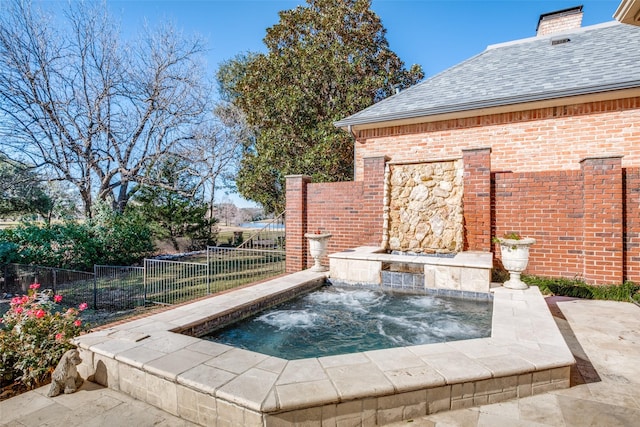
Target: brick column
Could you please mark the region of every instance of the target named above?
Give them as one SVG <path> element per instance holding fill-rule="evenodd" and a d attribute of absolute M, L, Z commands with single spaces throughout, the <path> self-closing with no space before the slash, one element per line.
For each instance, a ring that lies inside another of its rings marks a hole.
<path fill-rule="evenodd" d="M 470 250 L 491 251 L 491 148 L 468 149 L 462 150 L 464 167 L 464 188 L 463 201 L 464 223 L 464 250 Z"/>
<path fill-rule="evenodd" d="M 363 239 L 363 244 L 367 245 L 378 246 L 382 245 L 384 214 L 385 167 L 388 159 L 385 155 L 375 157 L 367 157 L 363 159 L 364 164 L 363 171 L 363 201 L 362 212 L 358 221 L 358 228 L 362 227 Z"/>
<path fill-rule="evenodd" d="M 286 244 L 286 272 L 289 273 L 300 271 L 307 268 L 308 244 L 304 236 L 307 231 L 307 185 L 311 180 L 310 176 L 300 175 L 291 175 L 286 177 L 286 207 L 285 222 Z"/>
<path fill-rule="evenodd" d="M 623 220 L 623 178 L 621 162 L 622 156 L 584 158 L 581 162 L 581 168 L 583 175 L 583 204 L 584 208 L 583 227 L 583 276 L 588 283 L 599 284 L 621 284 L 624 279 Z"/>

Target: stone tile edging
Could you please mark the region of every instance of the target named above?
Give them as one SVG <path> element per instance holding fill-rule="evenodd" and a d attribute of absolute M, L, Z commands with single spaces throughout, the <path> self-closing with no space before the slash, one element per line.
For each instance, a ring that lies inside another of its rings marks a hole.
<path fill-rule="evenodd" d="M 312 280 L 321 280 L 324 275 L 305 271 L 182 306 L 157 314 L 76 338 L 84 361 L 79 370 L 86 377 L 92 375 L 96 382 L 124 392 L 174 414 L 198 423 L 211 423 L 211 415 L 220 423 L 253 420 L 289 421 L 308 416 L 310 412 L 323 419 L 347 411 L 354 417 L 372 417 L 389 423 L 394 418 L 424 414 L 524 396 L 569 386 L 569 367 L 575 362 L 537 287 L 518 292 L 501 288 L 494 289 L 493 330 L 490 338 L 406 347 L 335 356 L 289 361 L 172 332 L 193 324 L 198 318 L 203 319 L 228 311 L 230 307 L 254 302 L 272 293 L 293 289 Z M 195 403 L 185 398 L 189 395 L 196 398 Z"/>

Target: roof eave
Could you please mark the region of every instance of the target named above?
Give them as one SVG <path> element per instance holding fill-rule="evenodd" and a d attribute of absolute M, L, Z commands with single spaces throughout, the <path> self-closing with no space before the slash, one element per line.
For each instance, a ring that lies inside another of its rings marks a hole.
<path fill-rule="evenodd" d="M 633 25 L 640 26 L 640 1 L 636 0 L 622 0 L 619 6 L 613 16 L 616 20 L 622 23 Z"/>
<path fill-rule="evenodd" d="M 352 119 L 348 117 L 342 120 L 334 122 L 334 126 L 345 129 L 354 128 L 371 128 L 380 126 L 371 126 L 378 124 L 392 125 L 396 122 L 414 122 L 419 118 L 436 118 L 441 119 L 448 115 L 455 115 L 459 117 L 473 115 L 468 114 L 482 109 L 483 114 L 490 114 L 489 111 L 503 107 L 513 107 L 513 110 L 521 110 L 523 105 L 548 101 L 566 102 L 568 98 L 573 98 L 599 94 L 603 94 L 636 89 L 640 92 L 640 79 L 634 81 L 559 91 L 541 93 L 515 97 L 503 98 L 444 106 L 433 108 L 388 114 L 370 118 L 360 119 L 356 117 Z"/>

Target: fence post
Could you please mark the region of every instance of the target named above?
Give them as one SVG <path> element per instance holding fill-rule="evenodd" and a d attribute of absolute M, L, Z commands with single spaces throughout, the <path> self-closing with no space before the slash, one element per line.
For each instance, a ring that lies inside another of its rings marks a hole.
<path fill-rule="evenodd" d="M 94 272 L 93 289 L 93 304 L 94 310 L 98 310 L 97 299 L 97 269 L 95 264 L 93 267 Z"/>
<path fill-rule="evenodd" d="M 208 245 L 207 248 L 207 261 L 206 274 L 207 280 L 206 278 L 207 290 L 207 294 L 211 294 L 210 283 L 211 278 L 210 275 L 210 251 Z"/>
<path fill-rule="evenodd" d="M 147 293 L 147 259 L 144 259 L 143 262 L 143 307 L 146 307 Z"/>
<path fill-rule="evenodd" d="M 54 294 L 56 293 L 57 283 L 57 270 L 54 268 L 51 269 L 52 273 L 52 283 L 53 292 Z"/>

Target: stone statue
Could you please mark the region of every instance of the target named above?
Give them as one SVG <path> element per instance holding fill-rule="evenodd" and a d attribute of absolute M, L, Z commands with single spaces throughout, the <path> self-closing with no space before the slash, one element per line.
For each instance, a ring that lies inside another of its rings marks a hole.
<path fill-rule="evenodd" d="M 82 362 L 77 349 L 71 349 L 64 353 L 59 362 L 52 375 L 52 379 L 51 386 L 47 395 L 49 397 L 54 397 L 62 393 L 68 394 L 73 393 L 80 387 L 83 382 L 83 380 L 78 373 L 76 366 Z"/>

